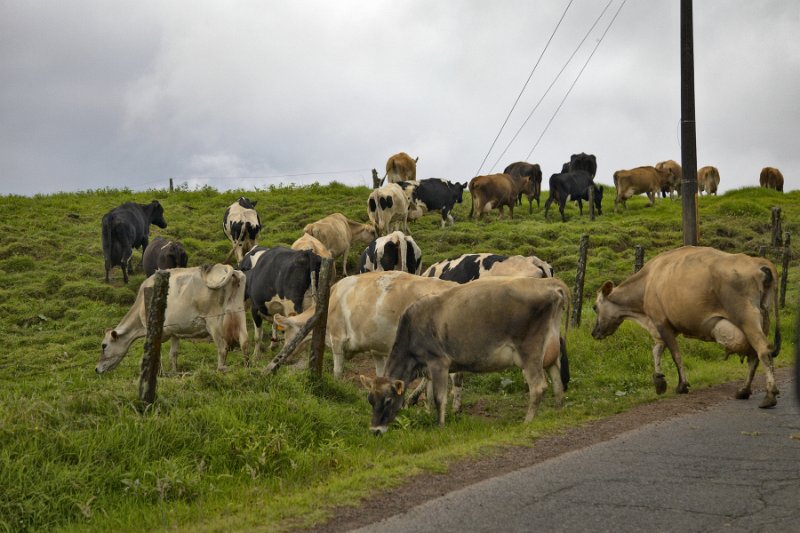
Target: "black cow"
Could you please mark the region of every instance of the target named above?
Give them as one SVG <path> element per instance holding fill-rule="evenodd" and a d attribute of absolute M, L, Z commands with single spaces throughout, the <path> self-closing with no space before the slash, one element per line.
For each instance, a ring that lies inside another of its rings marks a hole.
<path fill-rule="evenodd" d="M 235 253 L 236 260 L 240 262 L 244 259 L 244 254 L 256 245 L 256 239 L 261 228 L 261 223 L 259 215 L 254 209 L 258 201 L 252 201 L 247 198 L 242 196 L 227 208 L 223 216 L 223 229 L 224 233 L 234 246 L 231 253 Z"/>
<path fill-rule="evenodd" d="M 573 154 L 570 158 L 569 167 L 569 171 L 573 172 L 579 170 L 583 170 L 590 174 L 591 177 L 594 178 L 597 170 L 597 164 L 595 155 L 591 154 L 582 153 L 578 154 Z"/>
<path fill-rule="evenodd" d="M 467 187 L 467 183 L 452 183 L 446 180 L 435 178 L 431 178 L 418 181 L 417 187 L 412 191 L 411 201 L 412 205 L 423 212 L 441 211 L 441 225 L 443 229 L 447 221 L 454 225 L 454 220 L 450 213 L 456 203 L 462 203 L 463 197 L 463 190 Z"/>
<path fill-rule="evenodd" d="M 143 266 L 145 275 L 149 277 L 158 269 L 183 268 L 188 266 L 188 256 L 182 244 L 178 241 L 168 240 L 162 237 L 156 236 L 146 249 L 143 255 Z"/>
<path fill-rule="evenodd" d="M 588 172 L 581 170 L 564 173 L 554 174 L 550 177 L 549 183 L 550 189 L 550 195 L 545 204 L 545 218 L 547 218 L 550 205 L 557 200 L 562 221 L 565 221 L 564 210 L 565 205 L 568 200 L 574 200 L 578 202 L 578 206 L 582 216 L 582 200 L 589 200 L 589 187 L 594 187 L 594 203 L 597 210 L 598 214 L 602 214 L 601 206 L 603 190 L 601 186 L 595 185 L 592 178 Z"/>
<path fill-rule="evenodd" d="M 249 251 L 239 265 L 239 269 L 246 274 L 245 298 L 250 300 L 252 317 L 255 328 L 255 346 L 253 355 L 254 359 L 260 356 L 263 333 L 262 324 L 264 317 L 272 323 L 272 316 L 277 313 L 286 316 L 298 314 L 312 304 L 311 291 L 311 273 L 314 273 L 315 283 L 318 287 L 321 258 L 309 250 L 294 250 L 283 247 L 268 248 L 258 245 Z M 272 340 L 273 346 L 277 344 L 277 335 L 273 325 Z"/>
<path fill-rule="evenodd" d="M 111 210 L 102 217 L 102 245 L 105 264 L 105 281 L 109 283 L 109 271 L 115 266 L 120 266 L 123 272 L 124 282 L 128 284 L 128 275 L 133 272 L 131 261 L 134 248 L 142 248 L 143 255 L 149 241 L 149 228 L 151 223 L 163 228 L 168 227 L 163 215 L 163 208 L 158 201 L 154 200 L 149 204 L 140 204 L 132 202 L 128 202 Z"/>
<path fill-rule="evenodd" d="M 539 208 L 540 204 L 540 198 L 542 178 L 542 172 L 539 164 L 533 164 L 521 161 L 510 164 L 505 168 L 504 173 L 509 175 L 517 182 L 522 181 L 524 184 L 516 202 L 521 206 L 523 193 L 526 195 L 529 201 L 529 213 L 532 213 L 532 200 L 535 199 Z"/>
<path fill-rule="evenodd" d="M 420 275 L 422 264 L 422 252 L 412 237 L 406 235 L 398 230 L 388 235 L 373 240 L 361 254 L 359 262 L 359 273 L 379 271 L 401 270 L 413 274 Z"/>

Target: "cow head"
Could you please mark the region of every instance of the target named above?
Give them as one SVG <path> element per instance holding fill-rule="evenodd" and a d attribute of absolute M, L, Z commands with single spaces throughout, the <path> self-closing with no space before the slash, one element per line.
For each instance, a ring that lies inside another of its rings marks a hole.
<path fill-rule="evenodd" d="M 164 213 L 163 208 L 157 200 L 153 200 L 150 205 L 150 222 L 154 224 L 163 229 L 167 227 L 167 223 L 164 218 Z"/>
<path fill-rule="evenodd" d="M 99 361 L 94 371 L 99 374 L 112 370 L 118 366 L 127 353 L 130 343 L 125 341 L 117 331 L 113 330 L 107 330 L 103 339 L 101 346 L 101 353 Z"/>
<path fill-rule="evenodd" d="M 463 192 L 468 186 L 467 182 L 462 183 L 456 183 L 452 185 L 452 189 L 453 189 L 456 195 L 456 203 L 463 203 Z"/>
<path fill-rule="evenodd" d="M 619 327 L 625 318 L 619 310 L 617 305 L 607 299 L 615 287 L 612 281 L 606 281 L 599 290 L 597 296 L 593 309 L 597 315 L 597 319 L 591 335 L 598 340 L 602 339 L 614 333 Z"/>
<path fill-rule="evenodd" d="M 390 424 L 396 417 L 404 403 L 405 383 L 401 380 L 391 380 L 384 377 L 377 377 L 373 379 L 361 374 L 360 378 L 363 386 L 369 391 L 368 400 L 372 406 L 372 416 L 370 430 L 375 436 L 385 434 Z"/>

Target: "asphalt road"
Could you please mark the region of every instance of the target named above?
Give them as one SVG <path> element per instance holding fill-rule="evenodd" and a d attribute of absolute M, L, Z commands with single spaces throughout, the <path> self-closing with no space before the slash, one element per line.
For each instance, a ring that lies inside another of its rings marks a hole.
<path fill-rule="evenodd" d="M 412 532 L 603 531 L 649 531 L 800 532 L 800 405 L 794 381 L 779 383 L 783 393 L 776 408 L 762 411 L 758 407 L 763 391 L 746 401 L 729 400 L 702 412 L 644 426 L 604 442 L 566 454 L 525 469 L 474 484 L 355 531 L 364 532 Z"/>

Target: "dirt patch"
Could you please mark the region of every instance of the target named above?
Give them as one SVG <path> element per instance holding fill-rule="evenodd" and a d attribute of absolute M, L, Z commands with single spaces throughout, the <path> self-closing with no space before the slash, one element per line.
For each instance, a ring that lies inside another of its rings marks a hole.
<path fill-rule="evenodd" d="M 620 434 L 647 424 L 706 409 L 732 398 L 741 383 L 736 381 L 700 390 L 693 390 L 689 394 L 668 396 L 656 402 L 636 407 L 628 411 L 566 431 L 561 434 L 537 439 L 533 447 L 506 447 L 490 457 L 471 458 L 454 462 L 446 474 L 424 473 L 409 479 L 407 483 L 400 487 L 379 492 L 366 499 L 357 507 L 338 507 L 328 522 L 303 531 L 327 533 L 343 532 L 370 524 L 388 516 L 403 512 L 429 500 L 481 481 L 539 463 L 566 453 L 608 440 Z M 776 379 L 781 389 L 791 389 L 787 382 L 793 377 L 793 368 L 776 369 Z M 764 393 L 764 379 L 762 374 L 755 379 L 753 387 L 755 398 Z M 784 393 L 779 401 L 794 401 L 793 395 Z"/>

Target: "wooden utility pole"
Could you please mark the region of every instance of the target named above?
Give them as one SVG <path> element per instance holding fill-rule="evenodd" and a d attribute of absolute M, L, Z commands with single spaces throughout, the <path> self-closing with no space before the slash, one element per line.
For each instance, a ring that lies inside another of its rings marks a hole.
<path fill-rule="evenodd" d="M 681 148 L 683 177 L 682 184 L 682 212 L 684 245 L 697 245 L 697 167 L 694 82 L 693 37 L 692 0 L 681 0 L 680 26 L 681 40 Z"/>
<path fill-rule="evenodd" d="M 161 342 L 169 285 L 169 270 L 158 270 L 154 277 L 154 287 L 145 289 L 146 313 L 147 324 L 144 351 L 140 367 L 140 377 L 138 390 L 140 401 L 150 405 L 155 401 L 157 381 L 157 376 L 161 367 Z"/>
<path fill-rule="evenodd" d="M 589 235 L 582 235 L 580 240 L 579 249 L 579 255 L 577 268 L 575 285 L 573 295 L 573 307 L 571 321 L 571 326 L 579 326 L 581 321 L 581 315 L 586 265 L 589 242 Z"/>

